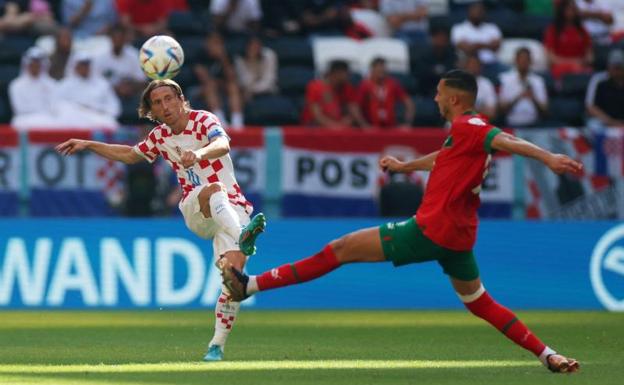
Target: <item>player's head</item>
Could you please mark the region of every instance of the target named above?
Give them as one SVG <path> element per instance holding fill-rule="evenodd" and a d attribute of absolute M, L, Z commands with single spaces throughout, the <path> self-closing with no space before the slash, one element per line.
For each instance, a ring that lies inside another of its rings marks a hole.
<path fill-rule="evenodd" d="M 371 76 L 375 79 L 381 79 L 385 78 L 386 74 L 386 62 L 385 58 L 381 57 L 376 57 L 371 61 L 370 68 L 370 72 Z"/>
<path fill-rule="evenodd" d="M 335 60 L 330 63 L 326 73 L 326 77 L 331 84 L 336 86 L 341 85 L 349 81 L 349 66 L 347 62 L 343 60 Z"/>
<path fill-rule="evenodd" d="M 456 115 L 474 107 L 477 91 L 477 85 L 475 77 L 471 74 L 462 70 L 451 70 L 443 75 L 437 87 L 437 93 L 434 99 L 438 105 L 441 115 L 448 120 L 452 120 Z"/>
<path fill-rule="evenodd" d="M 155 80 L 151 81 L 142 94 L 138 111 L 140 117 L 163 123 L 172 126 L 191 109 L 183 94 L 181 87 L 174 81 L 170 79 L 164 79 L 162 80 Z"/>

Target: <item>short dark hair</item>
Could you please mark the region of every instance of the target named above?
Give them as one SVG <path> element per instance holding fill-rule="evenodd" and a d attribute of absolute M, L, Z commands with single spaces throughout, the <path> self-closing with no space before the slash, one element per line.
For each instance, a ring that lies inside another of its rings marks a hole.
<path fill-rule="evenodd" d="M 334 60 L 329 63 L 329 66 L 327 72 L 329 73 L 333 73 L 337 71 L 349 71 L 349 65 L 347 61 L 343 60 Z"/>
<path fill-rule="evenodd" d="M 380 56 L 377 56 L 371 61 L 370 66 L 371 68 L 377 65 L 381 64 L 385 65 L 386 63 L 387 62 L 385 58 Z"/>
<path fill-rule="evenodd" d="M 476 79 L 473 75 L 463 70 L 456 69 L 446 72 L 440 79 L 444 80 L 446 86 L 467 92 L 474 96 L 476 96 L 478 89 Z"/>
<path fill-rule="evenodd" d="M 529 48 L 524 46 L 522 46 L 516 50 L 516 58 L 520 55 L 524 53 L 526 53 L 530 58 L 531 56 L 531 52 Z"/>

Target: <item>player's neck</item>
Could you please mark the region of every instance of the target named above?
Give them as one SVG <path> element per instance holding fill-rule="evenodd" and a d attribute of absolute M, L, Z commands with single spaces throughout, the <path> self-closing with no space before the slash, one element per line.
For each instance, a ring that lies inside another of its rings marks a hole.
<path fill-rule="evenodd" d="M 182 116 L 176 123 L 171 125 L 170 127 L 172 130 L 174 134 L 178 134 L 182 132 L 183 132 L 187 125 L 189 120 L 189 113 L 185 112 Z"/>
<path fill-rule="evenodd" d="M 476 113 L 474 107 L 470 106 L 466 107 L 467 106 L 458 106 L 458 107 L 449 112 L 449 116 L 447 117 L 449 122 L 453 122 L 457 117 L 468 114 L 472 114 Z"/>

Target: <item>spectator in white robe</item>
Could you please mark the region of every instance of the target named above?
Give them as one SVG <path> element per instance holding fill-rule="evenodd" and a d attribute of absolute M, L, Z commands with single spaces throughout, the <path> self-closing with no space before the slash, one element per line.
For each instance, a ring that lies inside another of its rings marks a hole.
<path fill-rule="evenodd" d="M 75 60 L 72 65 L 74 71 L 61 81 L 59 85 L 59 99 L 72 105 L 73 112 L 72 126 L 78 126 L 87 129 L 114 129 L 118 127 L 116 119 L 121 114 L 121 107 L 120 102 L 111 85 L 104 77 L 92 70 L 92 57 L 86 52 L 76 53 Z"/>
<path fill-rule="evenodd" d="M 55 94 L 57 86 L 57 82 L 48 75 L 49 60 L 47 54 L 41 49 L 37 47 L 32 47 L 26 51 L 22 59 L 22 63 L 20 75 L 9 83 L 8 93 L 11 105 L 14 114 L 11 123 L 17 130 L 25 130 L 39 125 L 46 126 L 49 120 L 53 118 Z"/>

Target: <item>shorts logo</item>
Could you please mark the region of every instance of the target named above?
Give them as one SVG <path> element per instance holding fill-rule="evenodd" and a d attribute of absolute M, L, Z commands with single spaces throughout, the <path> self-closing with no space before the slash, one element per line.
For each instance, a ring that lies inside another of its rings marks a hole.
<path fill-rule="evenodd" d="M 593 289 L 598 299 L 608 310 L 615 311 L 624 311 L 624 291 L 617 296 L 609 289 L 607 283 L 610 282 L 616 287 L 621 286 L 621 281 L 624 280 L 624 225 L 619 225 L 609 230 L 599 239 L 593 251 L 590 264 L 590 277 Z M 614 281 L 620 281 L 619 284 L 613 284 Z"/>

